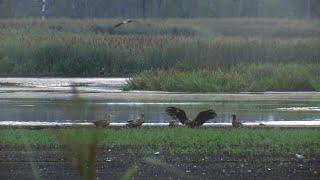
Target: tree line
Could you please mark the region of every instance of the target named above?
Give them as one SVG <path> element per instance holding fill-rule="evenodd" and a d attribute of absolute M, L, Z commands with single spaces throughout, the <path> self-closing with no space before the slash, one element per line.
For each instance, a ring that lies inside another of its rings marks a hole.
<path fill-rule="evenodd" d="M 39 17 L 43 16 L 50 17 L 88 18 L 130 17 L 135 18 L 143 18 L 154 17 L 158 18 L 177 17 L 189 18 L 200 17 L 272 17 L 307 18 L 313 18 L 320 17 L 320 0 L 0 0 L 0 18 L 20 18 Z"/>

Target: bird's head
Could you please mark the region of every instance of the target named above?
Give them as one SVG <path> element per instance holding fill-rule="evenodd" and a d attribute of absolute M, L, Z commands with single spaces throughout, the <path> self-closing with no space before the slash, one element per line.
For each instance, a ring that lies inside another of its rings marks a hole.
<path fill-rule="evenodd" d="M 138 123 L 141 124 L 143 124 L 145 121 L 145 116 L 142 112 L 142 114 L 140 114 L 140 119 L 138 119 Z"/>
<path fill-rule="evenodd" d="M 232 121 L 236 121 L 236 115 L 234 114 L 232 114 Z"/>
<path fill-rule="evenodd" d="M 106 113 L 104 117 L 104 119 L 109 119 L 107 120 L 111 119 L 111 114 L 107 113 Z"/>

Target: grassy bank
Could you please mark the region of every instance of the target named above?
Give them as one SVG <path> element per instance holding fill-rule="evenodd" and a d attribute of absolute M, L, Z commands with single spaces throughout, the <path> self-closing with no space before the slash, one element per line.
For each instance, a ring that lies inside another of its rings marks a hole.
<path fill-rule="evenodd" d="M 223 69 L 200 70 L 186 71 L 177 71 L 173 70 L 165 71 L 158 71 L 154 72 L 148 71 L 139 74 L 130 79 L 125 89 L 128 90 L 150 90 L 173 91 L 196 92 L 226 92 L 261 91 L 320 91 L 320 73 L 319 75 L 320 64 L 314 64 L 304 65 L 296 64 L 257 64 L 239 65 L 227 70 Z"/>
<path fill-rule="evenodd" d="M 201 19 L 187 20 L 177 19 L 161 20 L 149 19 L 115 29 L 111 27 L 120 20 L 113 19 L 109 20 L 82 20 L 54 19 L 47 22 L 32 20 L 0 20 L 0 75 L 32 75 L 55 76 L 95 76 L 103 74 L 109 76 L 125 76 L 147 70 L 171 68 L 181 70 L 212 68 L 228 69 L 238 63 L 286 63 L 290 62 L 300 64 L 318 63 L 320 58 L 320 39 L 319 22 L 315 21 L 283 20 L 269 19 Z"/>
<path fill-rule="evenodd" d="M 271 155 L 277 153 L 301 153 L 307 155 L 320 154 L 320 144 L 319 142 L 320 134 L 318 129 L 245 129 L 199 129 L 177 128 L 152 128 L 130 129 L 115 129 L 109 128 L 101 130 L 99 136 L 101 144 L 110 148 L 114 146 L 127 146 L 144 147 L 146 153 L 155 151 L 167 151 L 174 154 L 181 153 L 194 153 L 198 152 L 207 154 L 212 153 L 234 155 L 252 155 L 267 154 Z M 49 130 L 34 130 L 12 129 L 1 129 L 0 132 L 1 137 L 0 141 L 0 145 L 5 146 L 10 146 L 14 147 L 23 146 L 27 143 L 28 145 L 49 147 L 58 146 L 60 141 L 56 139 L 62 136 L 73 137 L 76 142 L 83 144 L 90 144 L 91 129 L 71 129 Z"/>

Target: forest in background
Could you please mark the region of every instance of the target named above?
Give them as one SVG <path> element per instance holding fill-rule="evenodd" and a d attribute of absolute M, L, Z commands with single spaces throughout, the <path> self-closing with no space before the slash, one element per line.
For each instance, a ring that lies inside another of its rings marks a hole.
<path fill-rule="evenodd" d="M 180 17 L 188 18 L 203 17 L 274 17 L 297 18 L 315 18 L 320 17 L 320 0 L 0 0 L 0 18 L 23 18 L 40 17 L 44 14 L 48 17 L 91 18 L 127 17 L 138 18 L 157 18 Z"/>

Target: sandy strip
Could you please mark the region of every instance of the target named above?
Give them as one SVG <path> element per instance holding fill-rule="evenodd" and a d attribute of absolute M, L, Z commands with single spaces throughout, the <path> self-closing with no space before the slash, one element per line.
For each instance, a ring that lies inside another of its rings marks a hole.
<path fill-rule="evenodd" d="M 77 123 L 65 122 L 61 123 L 57 122 L 27 122 L 7 121 L 3 121 L 1 122 L 0 123 L 0 127 L 27 127 L 25 128 L 40 127 L 47 128 L 54 127 L 73 127 L 77 126 L 88 127 L 93 127 L 94 125 L 93 123 L 89 122 Z M 243 123 L 244 127 L 320 127 L 320 120 L 318 121 L 281 121 L 263 122 Z M 207 123 L 202 126 L 206 127 L 232 127 L 231 123 Z M 167 126 L 170 124 L 166 123 L 144 123 L 143 126 L 148 127 L 160 127 Z M 113 127 L 125 127 L 126 123 L 111 123 L 110 126 Z M 180 126 L 182 126 L 181 123 Z"/>

